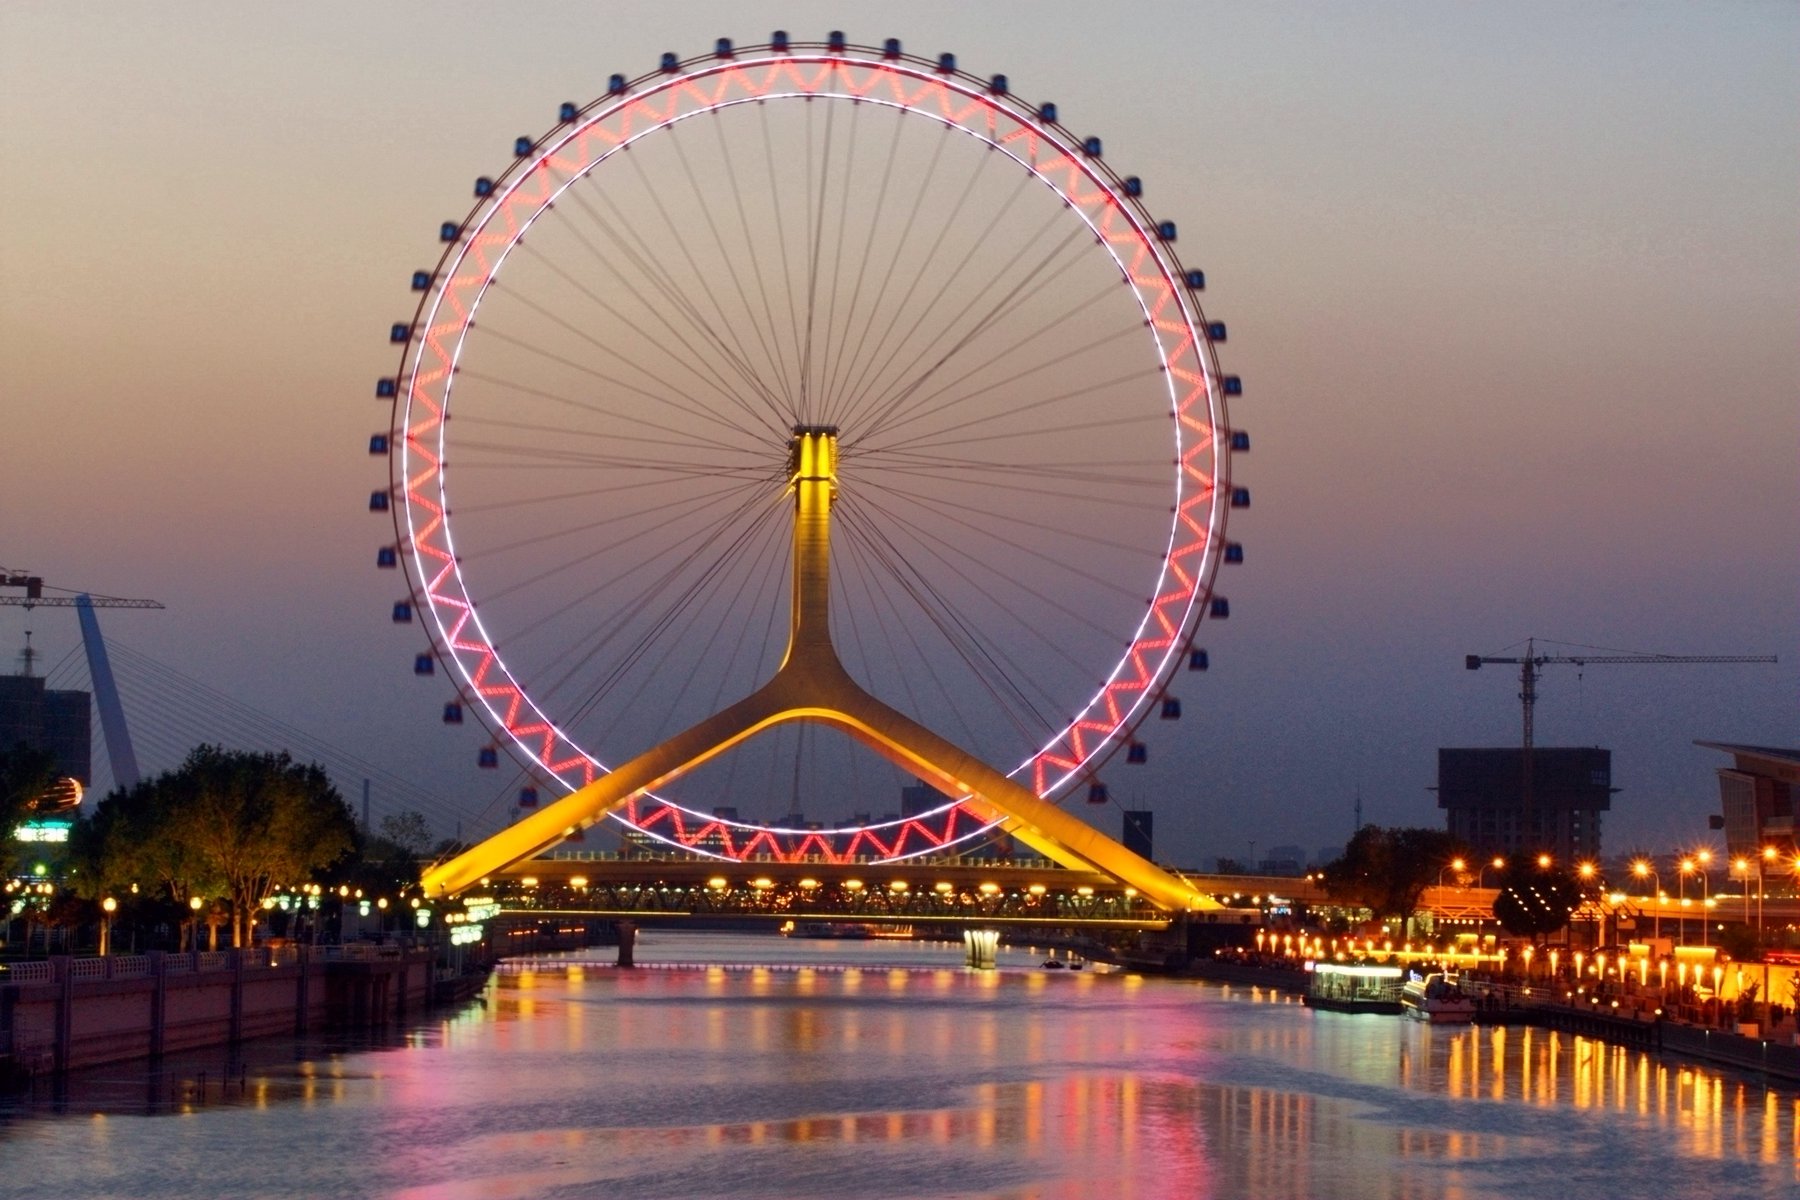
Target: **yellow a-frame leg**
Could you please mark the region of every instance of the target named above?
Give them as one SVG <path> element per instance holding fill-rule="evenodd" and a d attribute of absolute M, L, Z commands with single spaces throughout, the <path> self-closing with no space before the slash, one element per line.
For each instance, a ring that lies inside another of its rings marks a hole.
<path fill-rule="evenodd" d="M 425 873 L 422 885 L 429 898 L 455 894 L 510 864 L 542 852 L 640 794 L 659 787 L 767 728 L 790 721 L 813 721 L 839 729 L 951 796 L 971 796 L 979 815 L 1001 819 L 1008 833 L 1063 866 L 1101 872 L 1133 887 L 1158 908 L 1178 912 L 1216 906 L 1180 878 L 1152 864 L 876 698 L 855 682 L 841 664 L 829 634 L 829 517 L 836 490 L 837 433 L 832 427 L 797 427 L 791 446 L 790 473 L 796 500 L 792 621 L 786 657 L 774 676 L 754 693 L 626 762 L 599 779 Z"/>

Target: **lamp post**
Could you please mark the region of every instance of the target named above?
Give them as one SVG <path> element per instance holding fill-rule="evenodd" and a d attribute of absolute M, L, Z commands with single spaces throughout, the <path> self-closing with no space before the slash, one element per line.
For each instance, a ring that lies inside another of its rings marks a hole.
<path fill-rule="evenodd" d="M 110 924 L 112 917 L 118 906 L 115 898 L 108 896 L 103 899 L 101 903 L 103 914 L 101 924 L 99 946 L 99 954 L 103 957 L 108 956 L 110 952 Z"/>
<path fill-rule="evenodd" d="M 1703 947 L 1709 944 L 1709 873 L 1708 869 L 1712 856 L 1710 850 L 1702 849 L 1694 855 L 1703 889 L 1702 906 L 1703 923 L 1702 928 L 1702 943 Z"/>
<path fill-rule="evenodd" d="M 1743 882 L 1743 900 L 1744 920 L 1747 926 L 1749 922 L 1749 913 L 1750 891 L 1748 885 L 1750 862 L 1745 856 L 1739 856 L 1732 861 L 1732 870 L 1740 875 Z"/>
<path fill-rule="evenodd" d="M 1456 857 L 1438 871 L 1438 887 L 1443 887 L 1443 875 L 1446 870 L 1454 871 L 1459 877 L 1465 872 L 1466 864 L 1464 858 Z"/>
<path fill-rule="evenodd" d="M 1660 940 L 1660 879 L 1651 863 L 1645 859 L 1637 859 L 1631 865 L 1631 871 L 1641 880 L 1648 875 L 1654 882 L 1654 891 L 1653 896 L 1657 901 L 1658 906 L 1653 918 L 1654 930 L 1654 937 Z"/>
<path fill-rule="evenodd" d="M 204 902 L 198 895 L 190 897 L 189 906 L 192 913 L 192 948 L 196 955 L 199 951 L 199 931 L 200 923 L 199 914 Z"/>
<path fill-rule="evenodd" d="M 1491 860 L 1477 868 L 1477 888 L 1484 886 L 1483 877 L 1486 869 L 1504 870 L 1506 864 L 1504 858 L 1496 856 Z"/>

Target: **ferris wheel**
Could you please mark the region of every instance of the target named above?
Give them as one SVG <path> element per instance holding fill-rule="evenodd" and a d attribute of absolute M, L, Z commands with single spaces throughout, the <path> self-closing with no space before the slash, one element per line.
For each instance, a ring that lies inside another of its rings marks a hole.
<path fill-rule="evenodd" d="M 369 444 L 391 470 L 369 507 L 393 514 L 397 540 L 377 554 L 409 580 L 393 619 L 422 623 L 433 644 L 414 671 L 449 675 L 458 690 L 445 721 L 475 716 L 494 734 L 481 765 L 510 752 L 540 784 L 568 792 L 757 686 L 787 655 L 794 453 L 804 431 L 829 431 L 836 454 L 829 628 L 844 667 L 866 688 L 1049 800 L 1106 799 L 1103 764 L 1145 762 L 1144 720 L 1180 718 L 1177 673 L 1206 667 L 1198 624 L 1229 612 L 1212 587 L 1219 564 L 1243 558 L 1224 527 L 1249 494 L 1231 483 L 1230 456 L 1249 447 L 1225 407 L 1242 387 L 1216 363 L 1225 328 L 1200 311 L 1204 276 L 1178 260 L 1175 224 L 1151 217 L 1140 181 L 1107 167 L 1099 138 L 1072 135 L 1052 104 L 1021 102 L 1007 83 L 885 45 L 792 41 L 779 32 L 765 45 L 678 59 L 634 79 L 615 74 L 598 100 L 564 104 L 547 134 L 517 138 L 505 169 L 477 179 L 468 215 L 442 223 L 439 263 L 413 275 L 417 314 L 391 328 L 401 367 L 376 386 L 393 419 Z M 965 844 L 990 832 L 993 815 L 955 794 L 893 814 L 894 770 L 799 723 L 772 730 L 610 814 L 638 836 L 703 854 L 901 858 Z"/>

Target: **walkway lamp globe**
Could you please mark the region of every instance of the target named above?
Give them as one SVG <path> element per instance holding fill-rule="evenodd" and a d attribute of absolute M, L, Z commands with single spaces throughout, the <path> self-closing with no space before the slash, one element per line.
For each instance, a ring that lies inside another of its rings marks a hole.
<path fill-rule="evenodd" d="M 1654 889 L 1652 896 L 1657 905 L 1653 920 L 1654 924 L 1654 937 L 1660 940 L 1660 911 L 1661 897 L 1659 876 L 1649 860 L 1641 858 L 1632 862 L 1631 869 L 1633 875 L 1642 880 L 1648 877 L 1654 881 Z"/>
<path fill-rule="evenodd" d="M 1504 858 L 1496 855 L 1492 860 L 1481 865 L 1477 871 L 1477 887 L 1483 886 L 1483 875 L 1487 869 L 1494 869 L 1498 872 L 1504 870 L 1506 864 Z"/>
<path fill-rule="evenodd" d="M 1547 870 L 1552 866 L 1553 860 L 1551 855 L 1547 853 L 1540 853 L 1537 857 L 1536 861 L 1537 865 L 1540 870 Z"/>
<path fill-rule="evenodd" d="M 1443 877 L 1446 870 L 1452 871 L 1458 879 L 1464 874 L 1466 867 L 1465 859 L 1459 857 L 1455 857 L 1438 871 L 1438 887 L 1443 886 Z"/>

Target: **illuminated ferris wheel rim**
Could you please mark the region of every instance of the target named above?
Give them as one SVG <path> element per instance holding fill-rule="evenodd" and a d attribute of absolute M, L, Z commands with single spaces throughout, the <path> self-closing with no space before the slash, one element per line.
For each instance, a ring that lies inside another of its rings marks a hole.
<path fill-rule="evenodd" d="M 1173 505 L 1155 587 L 1125 652 L 1067 726 L 1009 774 L 1029 771 L 1037 794 L 1052 797 L 1092 771 L 1145 718 L 1203 614 L 1222 549 L 1229 484 L 1229 425 L 1212 340 L 1169 242 L 1128 185 L 1100 163 L 1097 141 L 1075 139 L 1048 116 L 1013 99 L 999 78 L 990 82 L 925 60 L 873 48 L 798 44 L 760 46 L 686 60 L 626 83 L 615 76 L 608 95 L 577 111 L 567 104 L 556 130 L 530 144 L 521 138 L 514 164 L 485 188 L 463 222 L 443 227 L 447 245 L 409 331 L 396 398 L 394 481 L 404 509 L 404 558 L 415 595 L 430 613 L 435 646 L 488 719 L 559 785 L 572 790 L 610 769 L 538 706 L 495 647 L 463 578 L 450 525 L 445 426 L 456 369 L 476 311 L 512 249 L 555 199 L 621 149 L 691 117 L 767 100 L 824 99 L 877 105 L 939 122 L 1001 152 L 1049 188 L 1085 223 L 1131 287 L 1161 363 L 1174 431 Z M 659 795 L 651 798 L 708 822 L 798 834 L 807 833 L 697 813 Z M 904 820 L 858 827 L 872 832 Z"/>

